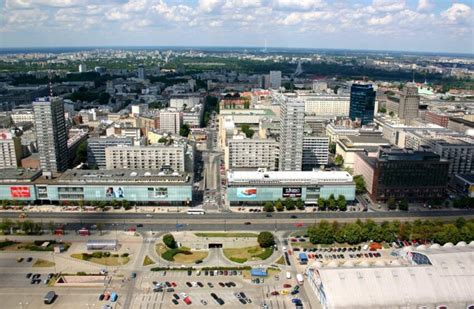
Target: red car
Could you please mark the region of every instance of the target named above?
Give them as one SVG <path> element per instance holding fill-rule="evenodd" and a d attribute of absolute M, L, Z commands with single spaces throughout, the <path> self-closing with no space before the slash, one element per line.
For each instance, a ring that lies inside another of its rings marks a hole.
<path fill-rule="evenodd" d="M 191 300 L 189 296 L 186 297 L 182 300 L 188 305 L 190 305 L 192 303 Z"/>
<path fill-rule="evenodd" d="M 274 291 L 270 293 L 272 294 L 271 295 L 275 296 L 279 295 L 279 292 L 278 291 Z"/>
<path fill-rule="evenodd" d="M 172 287 L 176 287 L 177 285 L 175 282 L 171 282 Z"/>
<path fill-rule="evenodd" d="M 283 287 L 286 288 L 291 288 L 291 284 L 284 284 Z"/>

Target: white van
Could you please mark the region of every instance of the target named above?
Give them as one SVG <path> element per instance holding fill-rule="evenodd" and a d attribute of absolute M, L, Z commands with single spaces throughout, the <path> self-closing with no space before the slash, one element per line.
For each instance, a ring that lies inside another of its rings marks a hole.
<path fill-rule="evenodd" d="M 292 277 L 290 272 L 286 272 L 286 279 L 291 279 Z"/>

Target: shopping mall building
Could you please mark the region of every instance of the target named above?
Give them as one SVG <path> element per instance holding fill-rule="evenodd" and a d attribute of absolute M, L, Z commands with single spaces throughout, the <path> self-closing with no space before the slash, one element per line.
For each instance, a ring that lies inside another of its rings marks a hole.
<path fill-rule="evenodd" d="M 260 205 L 267 201 L 276 201 L 279 199 L 283 200 L 287 198 L 301 198 L 307 204 L 316 204 L 319 197 L 327 199 L 332 193 L 337 200 L 339 195 L 343 195 L 347 201 L 351 201 L 355 199 L 355 185 L 353 181 L 353 177 L 347 172 L 343 171 L 268 171 L 261 170 L 257 171 L 229 171 L 227 175 L 228 184 L 227 193 L 227 200 L 231 206 L 254 205 Z"/>

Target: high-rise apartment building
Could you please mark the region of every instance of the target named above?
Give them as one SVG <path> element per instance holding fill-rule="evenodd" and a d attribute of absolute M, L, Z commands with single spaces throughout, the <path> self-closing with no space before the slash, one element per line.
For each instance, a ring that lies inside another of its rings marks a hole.
<path fill-rule="evenodd" d="M 281 112 L 280 115 L 280 147 L 279 170 L 284 171 L 300 171 L 302 168 L 303 146 L 304 124 L 305 115 L 304 112 L 304 103 L 301 99 L 284 97 L 280 103 Z"/>
<path fill-rule="evenodd" d="M 138 79 L 143 80 L 147 79 L 146 78 L 145 66 L 141 65 L 138 67 L 137 74 Z"/>
<path fill-rule="evenodd" d="M 87 72 L 87 65 L 85 64 L 79 64 L 79 69 L 78 67 L 79 73 L 83 73 Z"/>
<path fill-rule="evenodd" d="M 404 123 L 408 125 L 412 119 L 418 118 L 419 112 L 419 107 L 420 97 L 418 94 L 418 89 L 415 83 L 408 83 L 404 88 L 400 96 L 400 100 L 398 113 L 398 117 L 404 120 Z"/>
<path fill-rule="evenodd" d="M 178 134 L 180 129 L 181 123 L 181 114 L 179 111 L 167 110 L 161 110 L 159 116 L 159 124 L 160 130 L 162 130 L 166 132 L 174 134 Z"/>
<path fill-rule="evenodd" d="M 311 170 L 316 167 L 328 164 L 329 150 L 329 137 L 325 136 L 309 135 L 305 135 L 303 139 L 303 146 L 302 169 L 305 170 Z"/>
<path fill-rule="evenodd" d="M 310 93 L 308 94 L 300 94 L 297 96 L 304 101 L 305 105 L 305 113 L 308 115 L 313 115 L 321 119 L 328 119 L 338 117 L 345 117 L 349 116 L 350 97 L 346 95 L 336 95 L 318 94 Z"/>
<path fill-rule="evenodd" d="M 33 102 L 33 107 L 35 118 L 35 125 L 38 149 L 40 160 L 40 165 L 44 174 L 62 172 L 66 170 L 68 166 L 68 159 L 67 136 L 64 112 L 64 105 L 62 99 L 58 97 L 46 97 L 40 98 Z"/>
<path fill-rule="evenodd" d="M 121 145 L 128 146 L 132 146 L 134 141 L 132 137 L 122 137 L 111 136 L 107 137 L 91 138 L 88 140 L 87 151 L 87 163 L 90 168 L 106 169 L 106 157 L 105 150 L 107 147 L 111 147 Z"/>
<path fill-rule="evenodd" d="M 353 121 L 357 118 L 360 119 L 362 124 L 367 124 L 373 121 L 374 115 L 375 101 L 376 93 L 373 88 L 371 84 L 361 84 L 355 83 L 351 85 L 350 105 L 349 116 Z"/>
<path fill-rule="evenodd" d="M 22 153 L 22 149 L 21 142 L 20 138 L 15 136 L 11 133 L 7 131 L 0 131 L 0 169 L 12 168 L 16 168 L 19 164 L 21 159 Z"/>
<path fill-rule="evenodd" d="M 282 78 L 281 71 L 270 71 L 269 77 L 270 81 L 270 88 L 275 89 L 279 89 L 281 86 L 281 80 Z"/>

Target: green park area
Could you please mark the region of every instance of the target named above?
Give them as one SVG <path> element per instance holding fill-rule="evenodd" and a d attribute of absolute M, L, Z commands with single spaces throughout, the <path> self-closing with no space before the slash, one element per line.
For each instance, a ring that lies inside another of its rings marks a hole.
<path fill-rule="evenodd" d="M 6 239 L 0 242 L 0 251 L 30 251 L 51 252 L 54 250 L 54 246 L 59 244 L 54 240 L 43 240 L 31 242 L 20 242 Z M 70 247 L 71 243 L 61 243 L 65 251 Z"/>
<path fill-rule="evenodd" d="M 223 254 L 230 260 L 237 263 L 244 263 L 248 261 L 267 260 L 273 253 L 273 247 L 275 243 L 274 236 L 272 233 L 264 231 L 257 235 L 257 239 L 258 245 L 241 248 L 227 248 L 223 249 Z"/>
<path fill-rule="evenodd" d="M 208 256 L 208 251 L 202 250 L 197 251 L 183 246 L 181 247 L 177 247 L 177 244 L 172 234 L 167 234 L 163 236 L 163 243 L 157 244 L 156 249 L 157 254 L 161 256 L 165 260 L 184 264 L 191 263 L 195 263 L 204 259 Z"/>

